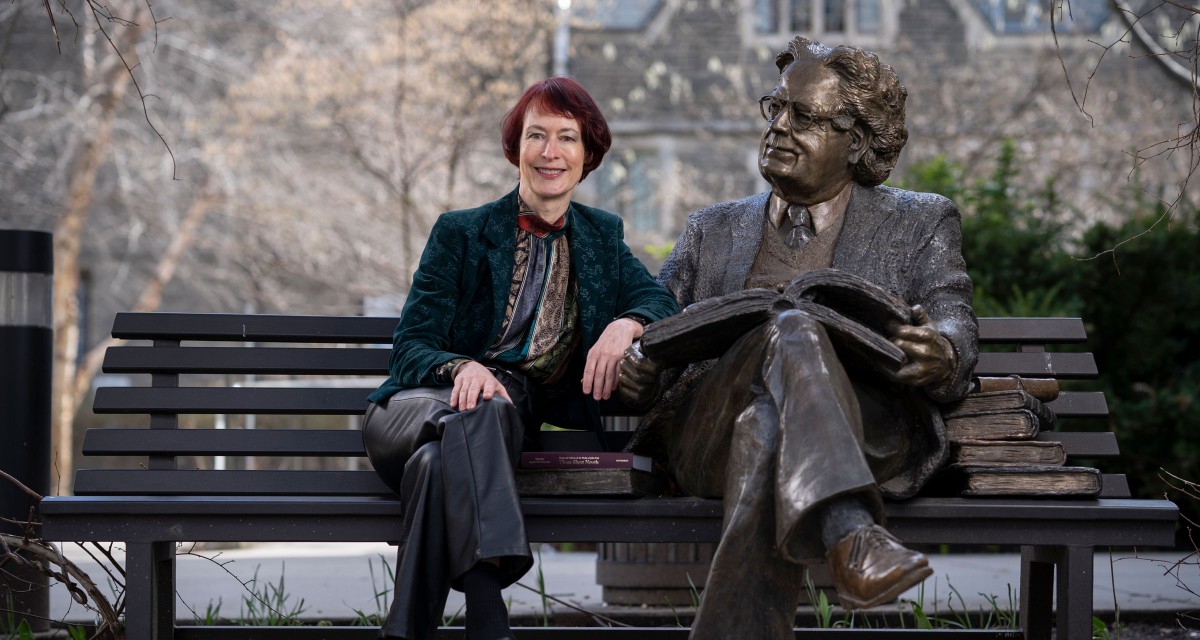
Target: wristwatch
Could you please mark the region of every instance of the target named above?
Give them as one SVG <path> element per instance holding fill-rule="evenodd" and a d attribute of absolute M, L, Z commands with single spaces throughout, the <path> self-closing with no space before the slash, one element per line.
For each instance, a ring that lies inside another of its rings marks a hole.
<path fill-rule="evenodd" d="M 438 383 L 445 384 L 449 384 L 453 383 L 453 375 L 458 366 L 470 360 L 466 358 L 454 358 L 438 366 L 435 370 L 435 379 Z"/>
<path fill-rule="evenodd" d="M 647 326 L 649 324 L 649 320 L 639 315 L 630 313 L 620 316 L 620 318 L 629 319 L 635 321 L 643 327 Z"/>

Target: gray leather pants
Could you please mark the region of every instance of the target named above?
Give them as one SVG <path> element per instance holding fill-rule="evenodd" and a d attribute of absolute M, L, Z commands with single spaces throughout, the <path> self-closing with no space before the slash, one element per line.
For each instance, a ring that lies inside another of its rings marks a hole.
<path fill-rule="evenodd" d="M 797 604 L 804 582 L 803 559 L 822 556 L 819 509 L 828 499 L 854 494 L 872 507 L 877 521 L 882 517 L 882 502 L 870 461 L 864 453 L 863 416 L 876 412 L 870 397 L 857 393 L 822 326 L 801 312 L 790 311 L 742 337 L 702 380 L 686 418 L 675 422 L 665 436 L 672 470 L 684 491 L 699 496 L 724 496 L 723 539 L 716 550 L 691 639 L 791 639 Z"/>
<path fill-rule="evenodd" d="M 527 424 L 535 434 L 540 425 L 532 412 L 533 398 L 523 377 L 500 371 L 496 373 L 517 405 L 500 398 L 482 402 L 472 411 L 459 413 L 449 407 L 450 387 L 422 388 L 401 391 L 381 404 L 371 404 L 364 419 L 363 433 L 367 454 L 378 474 L 400 497 L 406 511 L 399 546 L 392 605 L 380 636 L 414 640 L 431 638 L 439 625 L 450 587 L 461 589 L 461 576 L 483 558 L 498 558 L 507 584 L 517 581 L 533 564 L 526 536 L 513 471 L 523 444 Z"/>

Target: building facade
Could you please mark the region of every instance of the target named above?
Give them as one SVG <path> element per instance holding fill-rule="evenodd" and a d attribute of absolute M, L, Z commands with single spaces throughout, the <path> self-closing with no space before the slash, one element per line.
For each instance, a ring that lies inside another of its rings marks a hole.
<path fill-rule="evenodd" d="M 1084 221 L 1118 214 L 1111 206 L 1120 189 L 1128 188 L 1134 165 L 1132 153 L 1178 135 L 1191 121 L 1191 88 L 1136 45 L 1116 43 L 1129 26 L 1104 0 L 1076 0 L 1067 7 L 1049 0 L 576 0 L 571 15 L 569 71 L 601 101 L 616 135 L 613 150 L 602 168 L 581 187 L 585 198 L 625 216 L 632 243 L 647 248 L 650 260 L 679 233 L 687 213 L 708 204 L 765 190 L 754 161 L 764 124 L 755 102 L 776 84 L 775 54 L 798 34 L 831 45 L 848 44 L 876 51 L 909 88 L 908 117 L 910 140 L 891 182 L 902 181 L 908 167 L 942 156 L 962 168 L 965 181 L 986 176 L 1003 140 L 1014 141 L 1023 171 L 1019 177 L 1033 188 L 1051 181 Z M 1182 158 L 1158 157 L 1139 174 L 1145 185 L 1168 196 L 1187 170 Z"/>

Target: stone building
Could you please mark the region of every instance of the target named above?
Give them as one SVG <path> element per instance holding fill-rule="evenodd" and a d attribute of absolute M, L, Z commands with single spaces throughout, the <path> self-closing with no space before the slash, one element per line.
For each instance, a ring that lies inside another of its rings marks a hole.
<path fill-rule="evenodd" d="M 688 212 L 713 202 L 758 192 L 766 188 L 754 165 L 763 125 L 755 100 L 772 89 L 777 74 L 773 57 L 796 34 L 831 45 L 848 44 L 873 50 L 894 67 L 909 90 L 908 117 L 910 140 L 892 180 L 903 179 L 906 168 L 941 155 L 963 167 L 968 180 L 987 174 L 1004 138 L 1014 141 L 1023 170 L 1020 178 L 1034 188 L 1053 178 L 1060 197 L 1073 204 L 1083 220 L 1119 214 L 1111 204 L 1128 183 L 1134 163 L 1130 153 L 1178 135 L 1192 123 L 1192 87 L 1138 45 L 1101 46 L 1129 38 L 1127 23 L 1102 0 L 1074 0 L 1068 10 L 1055 3 L 1055 33 L 1050 27 L 1050 5 L 1044 0 L 577 0 L 571 14 L 569 70 L 601 101 L 615 132 L 614 149 L 599 172 L 581 186 L 585 199 L 625 215 L 632 243 L 652 247 L 673 240 Z M 1186 173 L 1186 153 L 1158 157 L 1141 168 L 1144 184 L 1170 198 L 1178 193 L 1178 182 Z"/>

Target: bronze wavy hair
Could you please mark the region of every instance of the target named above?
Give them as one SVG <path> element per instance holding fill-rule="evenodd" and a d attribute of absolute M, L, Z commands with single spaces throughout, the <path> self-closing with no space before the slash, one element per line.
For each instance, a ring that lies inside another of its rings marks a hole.
<path fill-rule="evenodd" d="M 909 135 L 905 125 L 905 105 L 907 91 L 890 65 L 882 64 L 876 54 L 861 49 L 844 46 L 832 48 L 799 35 L 791 41 L 786 49 L 777 55 L 776 64 L 781 74 L 795 61 L 802 58 L 821 61 L 840 76 L 838 96 L 843 110 L 870 130 L 872 137 L 869 148 L 852 169 L 853 180 L 870 188 L 885 181 L 896 164 Z"/>

